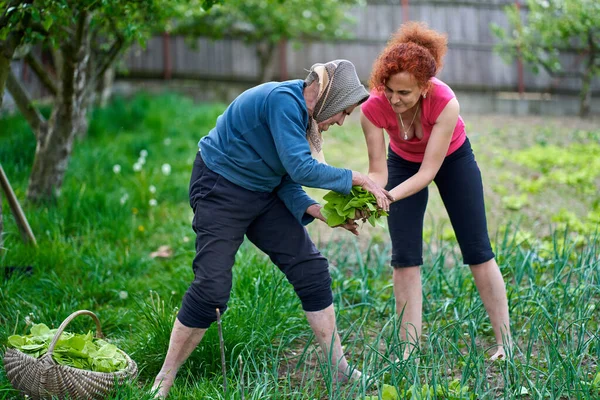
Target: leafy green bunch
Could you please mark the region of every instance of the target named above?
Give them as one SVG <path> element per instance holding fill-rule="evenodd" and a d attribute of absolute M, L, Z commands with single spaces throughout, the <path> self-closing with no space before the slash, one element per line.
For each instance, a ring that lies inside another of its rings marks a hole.
<path fill-rule="evenodd" d="M 347 219 L 356 219 L 358 215 L 363 215 L 363 223 L 367 220 L 374 227 L 377 219 L 383 216 L 387 216 L 388 213 L 377 207 L 377 202 L 375 196 L 360 186 L 353 186 L 349 194 L 345 195 L 331 191 L 324 196 L 325 204 L 321 211 L 329 226 L 333 227 L 345 223 Z"/>
<path fill-rule="evenodd" d="M 432 386 L 425 384 L 419 388 L 415 385 L 405 388 L 400 387 L 399 391 L 395 386 L 384 384 L 381 393 L 381 400 L 419 399 L 426 399 L 441 398 L 451 400 L 467 400 L 476 399 L 475 395 L 468 386 L 461 386 L 459 379 L 453 379 L 446 387 L 438 385 L 435 390 Z M 378 400 L 379 396 L 365 396 L 364 400 Z"/>
<path fill-rule="evenodd" d="M 127 361 L 123 352 L 114 345 L 103 340 L 94 338 L 92 332 L 85 334 L 75 334 L 63 331 L 55 347 L 52 357 L 58 364 L 91 371 L 108 373 L 120 371 L 127 367 Z M 47 353 L 49 345 L 56 333 L 57 329 L 50 329 L 44 324 L 36 324 L 31 327 L 30 334 L 25 336 L 13 335 L 8 338 L 8 345 L 35 358 L 39 357 Z"/>

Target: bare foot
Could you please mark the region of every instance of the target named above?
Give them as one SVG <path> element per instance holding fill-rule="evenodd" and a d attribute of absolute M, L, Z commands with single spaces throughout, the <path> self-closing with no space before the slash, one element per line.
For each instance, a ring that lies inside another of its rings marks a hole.
<path fill-rule="evenodd" d="M 349 371 L 344 371 L 338 370 L 337 372 L 337 376 L 335 379 L 337 383 L 346 383 L 350 381 L 357 381 L 361 379 L 362 374 L 359 370 L 355 369 L 349 374 Z"/>
<path fill-rule="evenodd" d="M 418 348 L 414 347 L 412 349 L 407 347 L 404 352 L 403 357 L 403 361 L 407 361 L 410 360 L 414 361 L 417 366 L 420 362 L 420 351 Z"/>
<path fill-rule="evenodd" d="M 151 393 L 155 393 L 154 395 L 154 399 L 165 399 L 167 396 L 170 389 L 173 384 L 173 381 L 163 377 L 157 376 L 151 390 Z"/>
<path fill-rule="evenodd" d="M 490 357 L 490 361 L 503 360 L 507 359 L 506 358 L 506 353 L 503 345 L 499 345 L 497 350 L 495 354 Z"/>

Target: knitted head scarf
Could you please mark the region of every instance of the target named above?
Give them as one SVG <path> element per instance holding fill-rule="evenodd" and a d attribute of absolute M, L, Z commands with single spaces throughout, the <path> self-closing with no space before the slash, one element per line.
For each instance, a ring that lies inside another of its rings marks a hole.
<path fill-rule="evenodd" d="M 336 60 L 323 64 L 316 64 L 312 66 L 309 74 L 305 81 L 307 87 L 316 80 L 319 82 L 319 92 L 317 102 L 309 123 L 307 134 L 307 139 L 311 149 L 311 153 L 314 158 L 320 162 L 325 163 L 322 149 L 323 143 L 322 133 L 318 130 L 318 124 L 330 118 L 354 105 L 358 105 L 367 100 L 369 93 L 361 83 L 356 73 L 355 67 L 350 61 L 344 60 Z"/>

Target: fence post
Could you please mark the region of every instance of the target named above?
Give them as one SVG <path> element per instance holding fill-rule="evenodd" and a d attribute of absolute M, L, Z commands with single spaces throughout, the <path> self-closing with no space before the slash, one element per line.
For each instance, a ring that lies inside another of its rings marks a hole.
<path fill-rule="evenodd" d="M 402 15 L 403 23 L 405 23 L 409 21 L 409 0 L 402 0 Z"/>
<path fill-rule="evenodd" d="M 172 75 L 172 61 L 170 49 L 170 36 L 168 32 L 164 32 L 163 35 L 163 79 L 167 80 L 171 79 Z"/>
<path fill-rule="evenodd" d="M 523 63 L 521 55 L 520 48 L 517 48 L 517 55 L 516 60 L 517 66 L 518 88 L 519 96 L 523 99 L 524 91 L 524 78 Z M 515 0 L 515 5 L 518 11 L 519 15 L 520 20 L 521 5 L 519 0 Z"/>
<path fill-rule="evenodd" d="M 287 53 L 287 39 L 283 38 L 279 43 L 279 63 L 280 81 L 284 81 L 288 79 Z"/>

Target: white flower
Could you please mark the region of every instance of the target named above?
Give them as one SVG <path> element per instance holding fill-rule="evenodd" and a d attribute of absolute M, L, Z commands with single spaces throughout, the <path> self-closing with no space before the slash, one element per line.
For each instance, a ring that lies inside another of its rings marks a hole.
<path fill-rule="evenodd" d="M 183 238 L 183 242 L 187 243 L 190 240 L 188 236 L 184 236 Z"/>
<path fill-rule="evenodd" d="M 120 199 L 120 204 L 123 205 L 126 203 L 129 197 L 127 193 L 125 193 Z"/>
<path fill-rule="evenodd" d="M 113 167 L 113 171 L 115 174 L 119 174 L 121 171 L 121 166 L 119 164 L 115 164 Z"/>
<path fill-rule="evenodd" d="M 133 170 L 137 172 L 141 171 L 142 168 L 142 164 L 141 164 L 137 162 L 133 165 Z"/>
<path fill-rule="evenodd" d="M 143 158 L 147 157 L 148 155 L 148 151 L 144 149 L 140 151 L 140 157 Z"/>
<path fill-rule="evenodd" d="M 119 294 L 119 298 L 124 300 L 128 298 L 128 292 L 126 291 L 120 291 Z"/>
<path fill-rule="evenodd" d="M 170 164 L 166 163 L 162 165 L 161 168 L 163 174 L 169 176 L 171 172 L 171 168 Z"/>
<path fill-rule="evenodd" d="M 313 13 L 309 10 L 304 10 L 302 13 L 302 15 L 303 17 L 309 19 L 307 18 L 311 18 L 312 14 Z"/>
<path fill-rule="evenodd" d="M 149 205 L 153 207 L 156 206 L 158 205 L 156 204 L 158 204 L 156 199 L 150 199 L 149 201 Z"/>
<path fill-rule="evenodd" d="M 154 185 L 150 185 L 149 188 L 150 193 L 155 193 L 156 191 L 156 187 Z"/>
<path fill-rule="evenodd" d="M 171 139 L 169 138 L 165 138 L 163 142 L 163 143 L 165 146 L 169 146 L 171 143 Z"/>
<path fill-rule="evenodd" d="M 138 157 L 137 163 L 138 163 L 142 165 L 144 165 L 146 163 L 146 159 L 144 157 L 140 157 L 139 159 Z"/>

